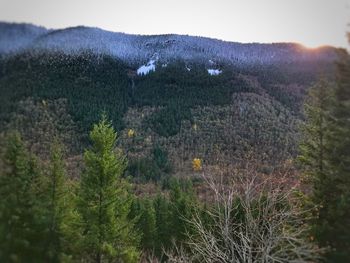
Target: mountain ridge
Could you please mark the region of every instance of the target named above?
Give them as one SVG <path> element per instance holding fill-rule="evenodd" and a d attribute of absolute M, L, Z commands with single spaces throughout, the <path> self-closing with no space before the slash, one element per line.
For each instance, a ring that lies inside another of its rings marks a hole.
<path fill-rule="evenodd" d="M 325 46 L 314 49 L 309 49 L 298 43 L 243 43 L 227 41 L 205 37 L 172 34 L 152 35 L 138 35 L 108 31 L 95 27 L 78 26 L 59 29 L 48 29 L 30 24 L 20 24 L 0 22 L 0 53 L 9 55 L 26 51 L 34 52 L 43 51 L 57 51 L 69 54 L 79 53 L 84 50 L 91 50 L 95 53 L 111 55 L 133 65 L 147 62 L 156 52 L 161 62 L 167 62 L 172 60 L 181 59 L 188 62 L 205 62 L 210 59 L 218 63 L 225 63 L 237 65 L 287 63 L 305 61 L 331 61 L 336 59 L 335 47 Z"/>

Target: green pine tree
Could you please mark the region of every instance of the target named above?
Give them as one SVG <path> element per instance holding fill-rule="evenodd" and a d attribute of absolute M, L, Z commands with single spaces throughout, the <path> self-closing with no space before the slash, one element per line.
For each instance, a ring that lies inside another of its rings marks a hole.
<path fill-rule="evenodd" d="M 39 190 L 38 184 L 40 175 L 35 157 L 29 155 L 19 134 L 15 132 L 7 138 L 7 147 L 5 157 L 5 161 L 6 167 L 0 176 L 0 262 L 43 262 L 42 251 L 42 246 L 41 226 L 37 220 L 36 209 L 37 194 Z"/>
<path fill-rule="evenodd" d="M 311 89 L 311 94 L 309 103 L 306 107 L 306 114 L 307 120 L 304 130 L 304 139 L 301 145 L 301 151 L 300 159 L 304 165 L 304 173 L 311 181 L 313 188 L 312 196 L 311 198 L 316 207 L 317 212 L 313 227 L 315 236 L 320 245 L 329 248 L 326 258 L 328 262 L 350 262 L 350 158 L 350 61 L 349 56 L 345 51 L 342 55 L 342 61 L 338 64 L 337 77 L 334 87 L 328 83 L 321 81 L 315 88 Z"/>
<path fill-rule="evenodd" d="M 300 145 L 300 155 L 297 157 L 303 166 L 303 173 L 304 177 L 303 179 L 309 182 L 314 182 L 320 174 L 325 172 L 326 166 L 325 162 L 326 154 L 326 135 L 329 124 L 328 123 L 329 109 L 332 98 L 333 85 L 325 80 L 322 79 L 312 87 L 310 89 L 304 106 L 305 122 L 302 127 L 303 136 Z"/>
<path fill-rule="evenodd" d="M 129 216 L 130 220 L 134 220 L 135 225 L 141 236 L 140 244 L 144 252 L 154 252 L 155 245 L 154 247 L 156 235 L 155 237 L 156 230 L 155 213 L 152 200 L 138 198 L 133 201 L 131 209 Z"/>
<path fill-rule="evenodd" d="M 328 168 L 326 172 L 320 174 L 314 186 L 314 196 L 316 203 L 320 206 L 317 224 L 317 235 L 318 239 L 322 245 L 329 246 L 331 249 L 328 255 L 329 262 L 350 262 L 350 162 L 350 61 L 349 54 L 344 51 L 339 62 L 337 70 L 337 83 L 334 95 L 334 102 L 330 106 L 326 139 L 326 144 L 327 154 L 326 161 Z"/>
<path fill-rule="evenodd" d="M 154 209 L 155 213 L 155 223 L 156 227 L 155 240 L 155 253 L 159 258 L 163 252 L 163 249 L 167 249 L 170 248 L 171 242 L 170 226 L 171 214 L 169 202 L 165 197 L 160 194 L 158 194 L 153 202 Z"/>
<path fill-rule="evenodd" d="M 169 234 L 170 233 L 172 238 L 172 242 L 177 242 L 175 243 L 180 244 L 186 241 L 187 235 L 190 230 L 188 222 L 192 215 L 196 200 L 192 190 L 192 183 L 188 180 L 172 180 L 170 183 L 170 204 L 171 216 L 170 223 L 171 225 Z"/>
<path fill-rule="evenodd" d="M 74 243 L 78 236 L 76 231 L 74 231 L 75 226 L 73 225 L 76 221 L 76 216 L 74 216 L 74 192 L 70 184 L 65 170 L 65 166 L 63 156 L 63 149 L 61 144 L 55 139 L 51 147 L 50 163 L 47 176 L 46 176 L 41 197 L 41 204 L 39 213 L 42 213 L 42 220 L 45 227 L 46 241 L 44 245 L 45 256 L 46 262 L 62 262 L 63 260 L 67 261 L 70 257 Z M 75 233 L 74 238 L 71 232 Z"/>
<path fill-rule="evenodd" d="M 147 251 L 153 251 L 154 249 L 155 235 L 156 230 L 155 219 L 155 212 L 153 207 L 152 202 L 146 199 L 147 200 L 143 200 L 140 213 L 140 217 L 138 221 L 138 226 L 141 231 L 142 235 L 141 242 L 142 248 Z"/>
<path fill-rule="evenodd" d="M 116 133 L 104 115 L 99 123 L 94 125 L 90 135 L 93 145 L 91 149 L 87 150 L 84 155 L 85 169 L 81 179 L 80 191 L 79 210 L 81 214 L 83 231 L 82 248 L 88 260 L 92 260 L 96 262 L 136 262 L 138 258 L 138 252 L 135 245 L 135 236 L 133 232 L 133 225 L 128 221 L 127 216 L 130 210 L 131 198 L 127 191 L 128 185 L 121 177 L 126 165 L 125 157 L 115 152 Z"/>

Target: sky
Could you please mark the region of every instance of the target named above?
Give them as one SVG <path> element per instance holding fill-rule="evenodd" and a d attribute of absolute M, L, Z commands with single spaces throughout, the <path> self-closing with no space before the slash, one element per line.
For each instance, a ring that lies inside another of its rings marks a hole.
<path fill-rule="evenodd" d="M 297 42 L 309 47 L 316 47 L 326 45 L 349 48 L 346 33 L 350 28 L 350 0 L 123 0 L 7 0 L 0 0 L 0 21 L 32 23 L 50 28 L 62 28 L 80 25 L 97 27 L 112 31 L 139 34 L 161 34 L 172 33 L 211 37 L 230 41 L 247 43 L 256 42 L 266 43 L 285 42 Z"/>

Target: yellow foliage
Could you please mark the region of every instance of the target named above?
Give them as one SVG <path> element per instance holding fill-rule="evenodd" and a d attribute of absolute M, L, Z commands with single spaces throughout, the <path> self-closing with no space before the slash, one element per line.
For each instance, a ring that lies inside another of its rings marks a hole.
<path fill-rule="evenodd" d="M 129 129 L 127 134 L 129 138 L 136 136 L 135 135 L 135 130 L 131 129 Z"/>
<path fill-rule="evenodd" d="M 193 128 L 194 131 L 197 131 L 198 127 L 197 128 L 197 124 L 193 124 L 192 128 Z"/>
<path fill-rule="evenodd" d="M 192 167 L 194 171 L 201 171 L 202 169 L 202 163 L 201 159 L 197 158 L 194 158 L 192 162 Z"/>

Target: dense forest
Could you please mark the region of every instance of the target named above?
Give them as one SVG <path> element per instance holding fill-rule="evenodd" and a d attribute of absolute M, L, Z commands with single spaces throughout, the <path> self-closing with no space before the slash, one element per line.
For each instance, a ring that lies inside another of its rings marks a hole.
<path fill-rule="evenodd" d="M 108 115 L 117 131 L 121 133 L 120 147 L 127 151 L 133 162 L 143 162 L 145 157 L 149 157 L 154 148 L 161 146 L 175 166 L 174 173 L 182 173 L 191 166 L 191 161 L 195 158 L 201 158 L 209 165 L 216 165 L 211 160 L 218 159 L 227 164 L 241 160 L 249 152 L 261 157 L 268 167 L 296 156 L 297 148 L 298 124 L 302 118 L 301 107 L 307 86 L 316 80 L 320 70 L 328 75 L 332 72 L 332 64 L 327 62 L 322 65 L 303 64 L 310 69 L 302 74 L 276 66 L 254 66 L 250 68 L 221 64 L 222 74 L 215 76 L 208 74 L 205 64 L 194 63 L 190 66 L 183 61 L 177 60 L 146 75 L 137 75 L 135 69 L 126 64 L 122 61 L 108 55 L 97 55 L 90 50 L 76 55 L 53 52 L 35 53 L 27 52 L 5 57 L 1 60 L 1 72 L 0 85 L 2 93 L 0 100 L 1 113 L 0 120 L 2 130 L 7 129 L 23 130 L 25 140 L 30 140 L 32 145 L 38 143 L 43 134 L 29 135 L 28 123 L 34 128 L 41 122 L 61 122 L 59 131 L 53 131 L 58 127 L 52 127 L 51 132 L 55 133 L 45 137 L 49 139 L 53 135 L 68 137 L 73 135 L 78 141 L 66 144 L 71 157 L 78 155 L 87 144 L 87 134 L 93 123 L 97 122 L 103 111 Z M 133 130 L 133 135 L 129 136 L 129 130 Z"/>
<path fill-rule="evenodd" d="M 0 32 L 5 36 L 0 45 L 0 262 L 293 262 L 350 262 L 350 169 L 350 103 L 350 60 L 347 51 L 328 48 L 309 51 L 295 44 L 246 45 L 202 38 L 170 35 L 147 37 L 113 33 L 84 27 L 53 31 L 27 25 L 10 25 L 0 22 Z M 96 50 L 96 34 L 106 41 L 103 50 Z M 22 38 L 12 40 L 19 30 Z M 7 40 L 14 43 L 10 50 Z"/>

